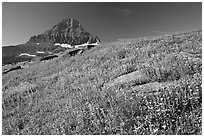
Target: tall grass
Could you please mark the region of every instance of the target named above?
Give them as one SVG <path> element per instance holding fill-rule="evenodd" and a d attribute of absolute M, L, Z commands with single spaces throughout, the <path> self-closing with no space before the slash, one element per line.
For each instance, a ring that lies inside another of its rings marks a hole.
<path fill-rule="evenodd" d="M 167 135 L 202 134 L 202 74 L 201 51 L 202 31 L 195 31 L 188 33 L 169 35 L 153 38 L 143 38 L 135 40 L 119 41 L 111 43 L 105 43 L 74 57 L 62 57 L 49 61 L 40 63 L 32 66 L 22 71 L 17 71 L 3 76 L 3 123 L 2 134 L 64 134 L 68 135 L 77 134 L 84 135 L 99 134 L 146 135 L 151 134 L 156 135 L 165 134 Z M 135 71 L 145 76 L 147 82 L 139 85 L 129 83 L 125 83 L 109 86 L 114 80 Z"/>

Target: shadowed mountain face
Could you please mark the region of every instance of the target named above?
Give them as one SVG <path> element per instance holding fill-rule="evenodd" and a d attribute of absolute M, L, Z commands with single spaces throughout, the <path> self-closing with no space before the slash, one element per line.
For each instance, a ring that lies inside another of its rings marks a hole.
<path fill-rule="evenodd" d="M 82 28 L 82 25 L 76 20 L 72 18 L 67 18 L 69 19 L 64 19 L 59 23 L 43 33 L 38 35 L 31 36 L 30 40 L 26 43 L 14 46 L 7 46 L 2 48 L 2 63 L 3 65 L 8 64 L 29 60 L 34 58 L 35 57 L 25 56 L 21 56 L 20 58 L 21 53 L 26 53 L 34 55 L 37 57 L 42 55 L 37 54 L 38 51 L 48 53 L 48 52 L 55 53 L 59 51 L 63 51 L 67 49 L 59 45 L 62 44 L 67 44 L 72 46 L 86 43 L 90 44 L 95 43 L 99 43 L 100 41 L 98 37 L 97 36 L 93 36 Z M 58 45 L 55 44 L 57 43 Z"/>
<path fill-rule="evenodd" d="M 41 34 L 36 36 L 36 35 L 31 37 L 29 41 L 29 43 L 34 43 L 45 42 L 50 41 L 54 43 L 66 43 L 71 45 L 75 45 L 82 44 L 88 42 L 90 42 L 90 40 L 92 40 L 91 42 L 93 43 L 101 41 L 97 38 L 99 37 L 94 37 L 83 29 L 81 24 L 76 20 L 72 18 L 68 18 L 70 19 L 63 19 L 61 22 L 54 26 L 49 30 L 44 33 Z"/>

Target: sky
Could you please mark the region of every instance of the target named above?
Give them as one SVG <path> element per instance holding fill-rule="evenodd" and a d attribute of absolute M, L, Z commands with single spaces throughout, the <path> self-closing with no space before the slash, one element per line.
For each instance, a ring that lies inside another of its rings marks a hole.
<path fill-rule="evenodd" d="M 195 30 L 202 29 L 202 2 L 177 3 L 179 2 L 169 3 L 166 2 L 162 3 L 156 2 L 152 3 L 148 2 L 144 3 L 138 2 L 106 2 L 94 2 L 96 3 L 88 2 L 84 3 L 80 2 L 72 3 L 74 2 L 37 2 L 15 2 L 2 2 L 2 45 L 4 46 L 21 44 L 27 42 L 31 36 L 39 34 L 44 32 L 60 22 L 64 18 L 74 18 L 79 21 L 83 28 L 91 34 L 99 37 L 102 42 L 106 42 L 115 41 L 119 39 L 134 38 L 157 35 L 166 34 L 183 31 Z"/>

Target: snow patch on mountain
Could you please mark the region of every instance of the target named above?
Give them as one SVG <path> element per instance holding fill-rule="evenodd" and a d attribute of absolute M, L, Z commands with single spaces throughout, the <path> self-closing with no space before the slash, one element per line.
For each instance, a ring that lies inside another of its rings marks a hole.
<path fill-rule="evenodd" d="M 62 43 L 63 44 L 57 43 L 53 44 L 56 46 L 59 46 L 67 48 L 75 48 L 84 47 L 90 45 L 98 45 L 98 42 L 94 43 L 92 43 L 86 42 L 88 43 L 78 44 L 80 45 L 75 45 L 71 46 L 70 44 Z"/>
<path fill-rule="evenodd" d="M 60 43 L 55 43 L 54 45 L 58 46 L 62 45 Z"/>
<path fill-rule="evenodd" d="M 36 55 L 32 55 L 27 53 L 22 53 L 18 56 L 25 56 L 23 55 L 28 56 L 36 57 Z"/>
<path fill-rule="evenodd" d="M 62 43 L 63 44 L 58 43 L 53 44 L 55 45 L 67 48 L 73 48 L 70 44 Z"/>
<path fill-rule="evenodd" d="M 38 51 L 36 52 L 41 54 L 46 52 L 41 51 Z"/>
<path fill-rule="evenodd" d="M 98 42 L 89 44 L 88 42 L 83 44 L 73 46 L 75 47 L 75 48 L 88 46 L 89 45 L 98 45 Z"/>
<path fill-rule="evenodd" d="M 59 46 L 63 47 L 68 48 L 73 48 L 71 45 L 67 44 L 62 44 Z"/>

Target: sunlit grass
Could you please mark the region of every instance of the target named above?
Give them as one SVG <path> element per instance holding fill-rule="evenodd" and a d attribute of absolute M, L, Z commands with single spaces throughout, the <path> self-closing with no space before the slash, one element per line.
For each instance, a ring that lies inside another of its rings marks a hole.
<path fill-rule="evenodd" d="M 2 134 L 84 134 L 101 134 L 146 135 L 150 134 L 153 135 L 164 134 L 169 135 L 182 134 L 202 134 L 202 63 L 201 47 L 202 35 L 201 30 L 187 33 L 162 36 L 164 37 L 143 38 L 135 40 L 122 40 L 110 43 L 103 43 L 97 47 L 86 51 L 82 54 L 71 57 L 61 57 L 45 62 L 41 62 L 26 69 L 17 71 L 4 75 L 2 80 L 3 110 Z M 138 77 L 130 74 L 139 74 L 143 76 L 146 81 L 142 82 L 143 79 L 133 79 Z M 123 79 L 128 76 L 132 78 L 130 81 Z M 121 79 L 124 81 L 116 82 Z"/>

